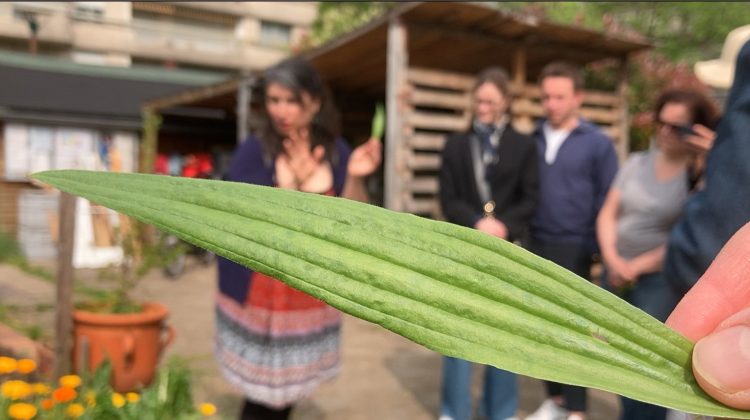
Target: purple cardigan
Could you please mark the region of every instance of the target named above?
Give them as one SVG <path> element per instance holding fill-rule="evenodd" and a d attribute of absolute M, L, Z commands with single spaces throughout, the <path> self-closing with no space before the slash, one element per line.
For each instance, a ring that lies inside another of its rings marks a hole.
<path fill-rule="evenodd" d="M 274 186 L 273 177 L 275 170 L 275 158 L 270 163 L 264 160 L 264 154 L 260 140 L 255 137 L 250 137 L 237 148 L 233 155 L 227 176 L 224 180 L 268 186 Z M 244 304 L 249 290 L 252 270 L 224 258 L 218 258 L 219 284 L 219 292 L 235 300 L 240 304 Z M 343 190 L 349 158 L 352 150 L 342 138 L 335 140 L 335 155 L 332 163 L 334 191 L 336 196 L 340 196 Z"/>

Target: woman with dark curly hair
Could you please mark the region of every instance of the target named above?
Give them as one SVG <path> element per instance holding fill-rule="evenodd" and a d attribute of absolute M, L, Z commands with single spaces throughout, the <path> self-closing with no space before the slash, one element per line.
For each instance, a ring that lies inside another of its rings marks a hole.
<path fill-rule="evenodd" d="M 669 232 L 678 219 L 690 194 L 698 185 L 702 169 L 694 163 L 702 160 L 715 136 L 712 130 L 716 120 L 716 110 L 709 99 L 697 91 L 673 89 L 663 92 L 656 102 L 654 147 L 647 151 L 632 154 L 619 171 L 606 197 L 597 219 L 597 235 L 606 270 L 604 284 L 630 303 L 662 321 L 666 320 L 680 298 L 661 274 Z M 624 398 L 621 419 L 646 420 L 663 420 L 667 414 L 664 408 Z"/>
<path fill-rule="evenodd" d="M 295 403 L 313 392 L 320 383 L 335 376 L 339 368 L 339 349 L 340 313 L 325 303 L 292 288 L 279 281 L 225 259 L 219 259 L 219 291 L 216 308 L 216 356 L 224 376 L 247 396 L 240 419 L 287 419 Z M 344 197 L 361 201 L 368 201 L 364 179 L 379 167 L 381 160 L 381 147 L 378 140 L 372 139 L 352 151 L 344 140 L 335 134 L 335 114 L 319 74 L 305 61 L 299 58 L 290 58 L 272 67 L 265 74 L 262 89 L 265 105 L 264 124 L 259 137 L 252 136 L 239 146 L 232 159 L 227 180 Z"/>

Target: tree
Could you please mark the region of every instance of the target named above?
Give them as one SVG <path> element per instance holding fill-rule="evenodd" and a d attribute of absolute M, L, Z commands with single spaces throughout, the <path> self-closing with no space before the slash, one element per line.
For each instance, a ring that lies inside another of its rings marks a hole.
<path fill-rule="evenodd" d="M 578 25 L 593 29 L 617 32 L 629 29 L 636 31 L 655 43 L 656 51 L 672 61 L 684 61 L 691 65 L 696 61 L 714 58 L 719 55 L 725 37 L 732 29 L 750 23 L 750 8 L 746 3 L 718 2 L 542 2 L 535 3 L 521 2 L 496 2 L 497 8 L 514 12 L 526 13 L 530 12 L 558 23 Z"/>
<path fill-rule="evenodd" d="M 320 2 L 318 10 L 318 15 L 316 20 L 312 26 L 312 32 L 307 47 L 317 47 L 337 37 L 364 25 L 377 17 L 382 15 L 398 4 L 391 2 Z"/>

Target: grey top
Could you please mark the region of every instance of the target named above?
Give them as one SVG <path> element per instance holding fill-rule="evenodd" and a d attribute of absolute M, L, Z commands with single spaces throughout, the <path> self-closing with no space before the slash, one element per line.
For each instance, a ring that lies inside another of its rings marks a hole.
<path fill-rule="evenodd" d="M 658 151 L 654 149 L 645 152 L 632 153 L 618 173 L 612 187 L 620 190 L 620 204 L 617 225 L 617 250 L 623 258 L 630 259 L 666 243 L 671 229 L 680 215 L 689 193 L 687 176 L 687 170 L 665 181 L 657 180 L 655 168 L 655 158 Z"/>

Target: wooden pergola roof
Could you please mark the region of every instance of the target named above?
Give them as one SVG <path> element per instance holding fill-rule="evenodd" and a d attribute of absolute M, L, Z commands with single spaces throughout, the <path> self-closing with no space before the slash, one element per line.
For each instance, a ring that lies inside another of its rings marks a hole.
<path fill-rule="evenodd" d="M 553 60 L 565 60 L 582 65 L 607 58 L 625 58 L 631 53 L 651 48 L 651 44 L 642 39 L 628 39 L 582 28 L 557 24 L 536 18 L 502 11 L 486 4 L 476 3 L 418 2 L 399 6 L 386 15 L 324 46 L 304 54 L 325 77 L 329 84 L 337 88 L 376 91 L 384 91 L 388 22 L 394 18 L 399 18 L 407 29 L 407 48 L 409 65 L 472 74 L 487 66 L 500 65 L 509 70 L 513 68 L 514 51 L 522 45 L 526 52 L 526 74 L 534 79 L 544 65 Z"/>
<path fill-rule="evenodd" d="M 651 43 L 641 39 L 629 39 L 583 28 L 552 23 L 538 18 L 509 13 L 481 3 L 410 2 L 398 6 L 385 15 L 360 28 L 334 40 L 323 46 L 303 54 L 321 73 L 329 85 L 335 90 L 355 90 L 363 93 L 382 94 L 385 90 L 388 23 L 395 18 L 401 19 L 408 31 L 409 65 L 472 74 L 489 65 L 500 65 L 511 71 L 514 64 L 514 50 L 523 45 L 526 52 L 526 73 L 531 81 L 546 63 L 555 60 L 567 60 L 581 65 L 609 58 L 624 58 L 632 53 L 651 48 Z M 220 108 L 233 111 L 236 106 L 236 91 L 241 82 L 239 78 L 211 86 L 186 91 L 180 94 L 147 102 L 144 106 L 157 110 L 177 106 L 190 106 Z"/>

